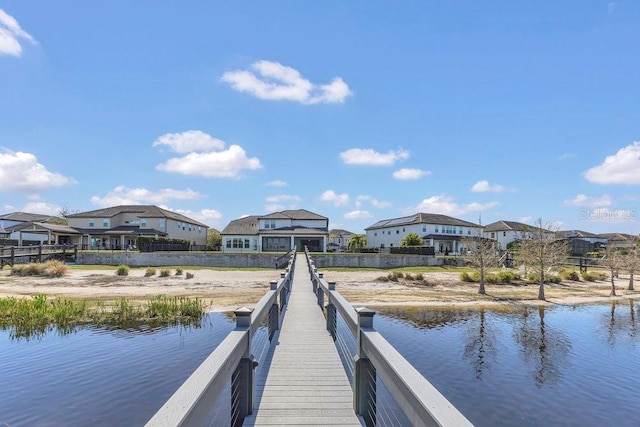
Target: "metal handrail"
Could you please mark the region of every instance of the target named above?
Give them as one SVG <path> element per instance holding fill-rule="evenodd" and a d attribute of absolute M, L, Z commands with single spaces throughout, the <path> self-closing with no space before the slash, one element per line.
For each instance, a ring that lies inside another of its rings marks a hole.
<path fill-rule="evenodd" d="M 251 338 L 267 318 L 277 319 L 269 323 L 269 338 L 273 335 L 272 328 L 279 329 L 278 309 L 285 305 L 291 287 L 294 271 L 295 251 L 291 255 L 286 271 L 281 274 L 280 280 L 270 282 L 270 288 L 259 301 L 254 309 L 243 307 L 235 311 L 237 325 L 205 360 L 164 404 L 145 425 L 149 427 L 166 426 L 202 426 L 207 420 L 215 403 L 233 375 L 240 375 L 241 392 L 237 402 L 241 413 L 234 425 L 241 425 L 244 417 L 252 413 L 255 390 L 253 382 L 253 371 L 256 365 L 251 352 Z"/>
<path fill-rule="evenodd" d="M 377 375 L 388 388 L 401 409 L 412 424 L 416 426 L 472 426 L 471 422 L 450 402 L 381 335 L 373 327 L 373 311 L 366 308 L 355 309 L 335 288 L 335 282 L 326 282 L 323 273 L 318 272 L 310 255 L 305 248 L 305 252 L 314 289 L 318 297 L 318 304 L 327 312 L 327 328 L 335 339 L 337 334 L 335 317 L 338 312 L 357 341 L 356 356 L 354 362 L 354 406 L 357 413 L 362 416 L 367 425 L 374 425 L 376 418 L 375 409 L 377 404 L 366 400 L 375 395 L 375 379 Z M 325 307 L 325 294 L 327 303 Z"/>

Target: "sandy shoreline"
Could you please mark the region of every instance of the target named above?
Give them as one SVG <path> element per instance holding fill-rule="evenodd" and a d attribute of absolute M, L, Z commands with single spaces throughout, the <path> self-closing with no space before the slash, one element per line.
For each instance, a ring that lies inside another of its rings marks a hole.
<path fill-rule="evenodd" d="M 144 277 L 145 269 L 131 269 L 128 276 L 117 276 L 114 269 L 70 269 L 67 275 L 61 278 L 11 276 L 8 269 L 0 271 L 0 297 L 45 294 L 51 297 L 60 297 L 107 301 L 125 297 L 137 300 L 145 300 L 157 295 L 201 297 L 211 310 L 222 311 L 234 309 L 241 306 L 253 306 L 267 290 L 271 280 L 278 280 L 280 273 L 276 270 L 240 271 L 226 271 L 207 269 L 184 270 L 183 276 L 176 276 L 174 269 L 170 277 Z M 537 300 L 538 286 L 534 284 L 486 285 L 487 295 L 477 294 L 478 285 L 460 281 L 457 272 L 424 272 L 425 282 L 401 279 L 397 282 L 380 280 L 388 274 L 383 271 L 326 271 L 325 279 L 337 282 L 336 288 L 351 304 L 372 306 L 393 305 L 447 306 L 453 305 L 468 306 L 484 306 L 509 304 L 538 305 L 595 303 L 627 298 L 640 299 L 640 291 L 627 291 L 628 277 L 622 276 L 616 280 L 617 297 L 609 297 L 610 285 L 609 281 L 587 282 L 567 282 L 546 285 L 546 301 Z M 194 278 L 186 279 L 184 274 L 188 271 L 194 274 Z"/>

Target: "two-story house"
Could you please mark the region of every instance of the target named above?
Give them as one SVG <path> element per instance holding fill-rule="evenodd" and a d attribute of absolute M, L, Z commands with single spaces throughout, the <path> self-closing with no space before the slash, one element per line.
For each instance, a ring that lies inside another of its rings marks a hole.
<path fill-rule="evenodd" d="M 423 213 L 417 213 L 410 216 L 381 220 L 365 229 L 367 246 L 381 248 L 400 246 L 402 239 L 411 232 L 417 234 L 422 238 L 425 245 L 433 247 L 436 253 L 462 253 L 466 248 L 462 238 L 469 237 L 477 237 L 481 231 L 481 227 L 476 224 L 441 214 Z"/>
<path fill-rule="evenodd" d="M 329 231 L 329 241 L 327 247 L 328 250 L 334 252 L 344 252 L 353 233 L 342 229 L 333 229 Z"/>
<path fill-rule="evenodd" d="M 489 224 L 484 227 L 484 237 L 498 242 L 498 250 L 508 250 L 507 246 L 511 243 L 524 238 L 528 239 L 534 237 L 538 231 L 542 231 L 544 233 L 545 239 L 553 239 L 557 238 L 555 231 L 546 230 L 542 230 L 537 227 L 530 225 L 514 221 L 508 221 L 502 220 Z"/>
<path fill-rule="evenodd" d="M 222 242 L 222 250 L 226 252 L 287 252 L 295 246 L 301 251 L 306 245 L 310 251 L 325 252 L 327 247 L 328 231 L 328 218 L 303 209 L 297 210 L 287 210 L 260 216 L 256 215 L 244 217 L 230 222 L 221 232 Z"/>
<path fill-rule="evenodd" d="M 80 233 L 78 245 L 83 249 L 122 249 L 133 248 L 137 246 L 137 238 L 142 236 L 158 238 L 162 237 L 180 239 L 188 241 L 191 245 L 204 246 L 206 242 L 208 226 L 184 215 L 152 205 L 123 205 L 69 215 L 67 216 L 68 224 Z"/>

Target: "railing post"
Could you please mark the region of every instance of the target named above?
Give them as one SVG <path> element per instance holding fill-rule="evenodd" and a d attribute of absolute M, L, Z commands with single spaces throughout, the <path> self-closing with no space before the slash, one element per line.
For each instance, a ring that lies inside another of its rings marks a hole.
<path fill-rule="evenodd" d="M 373 328 L 373 317 L 375 312 L 365 307 L 356 308 L 358 319 L 357 348 L 357 353 L 354 360 L 355 362 L 354 406 L 355 412 L 363 418 L 367 427 L 371 427 L 376 425 L 376 372 L 375 368 L 364 353 L 362 346 L 362 338 L 361 336 L 363 328 Z"/>
<path fill-rule="evenodd" d="M 275 331 L 279 329 L 279 308 L 277 298 L 274 303 L 271 307 L 269 313 L 269 339 L 270 341 L 275 333 Z M 278 281 L 270 281 L 270 290 L 277 291 L 277 287 Z M 284 302 L 280 301 L 280 305 L 282 306 Z"/>
<path fill-rule="evenodd" d="M 318 286 L 317 289 L 317 303 L 320 307 L 322 310 L 324 307 L 324 292 L 321 286 Z"/>
<path fill-rule="evenodd" d="M 251 337 L 248 333 L 248 340 L 245 352 L 232 376 L 231 407 L 232 426 L 237 427 L 242 426 L 245 417 L 252 413 L 253 404 L 254 382 L 254 360 L 251 351 Z M 252 309 L 243 307 L 234 311 L 238 328 L 246 328 L 250 330 Z M 237 396 L 237 402 L 234 402 L 234 396 Z M 236 413 L 234 418 L 234 412 Z"/>
<path fill-rule="evenodd" d="M 337 317 L 336 308 L 332 301 L 331 295 L 331 291 L 334 291 L 336 282 L 328 282 L 329 293 L 328 298 L 328 303 L 325 308 L 326 308 L 326 317 L 327 329 L 332 337 L 335 342 L 337 338 Z"/>

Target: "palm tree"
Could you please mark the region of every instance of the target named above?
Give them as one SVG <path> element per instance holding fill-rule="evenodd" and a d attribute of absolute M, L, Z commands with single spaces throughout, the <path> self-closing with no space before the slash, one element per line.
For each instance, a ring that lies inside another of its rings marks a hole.
<path fill-rule="evenodd" d="M 400 244 L 402 247 L 415 246 L 422 246 L 423 243 L 421 238 L 418 234 L 414 233 L 409 233 L 402 239 Z"/>
<path fill-rule="evenodd" d="M 364 248 L 366 245 L 366 236 L 363 234 L 352 234 L 347 244 L 347 248 L 349 251 L 353 251 L 360 248 Z"/>

